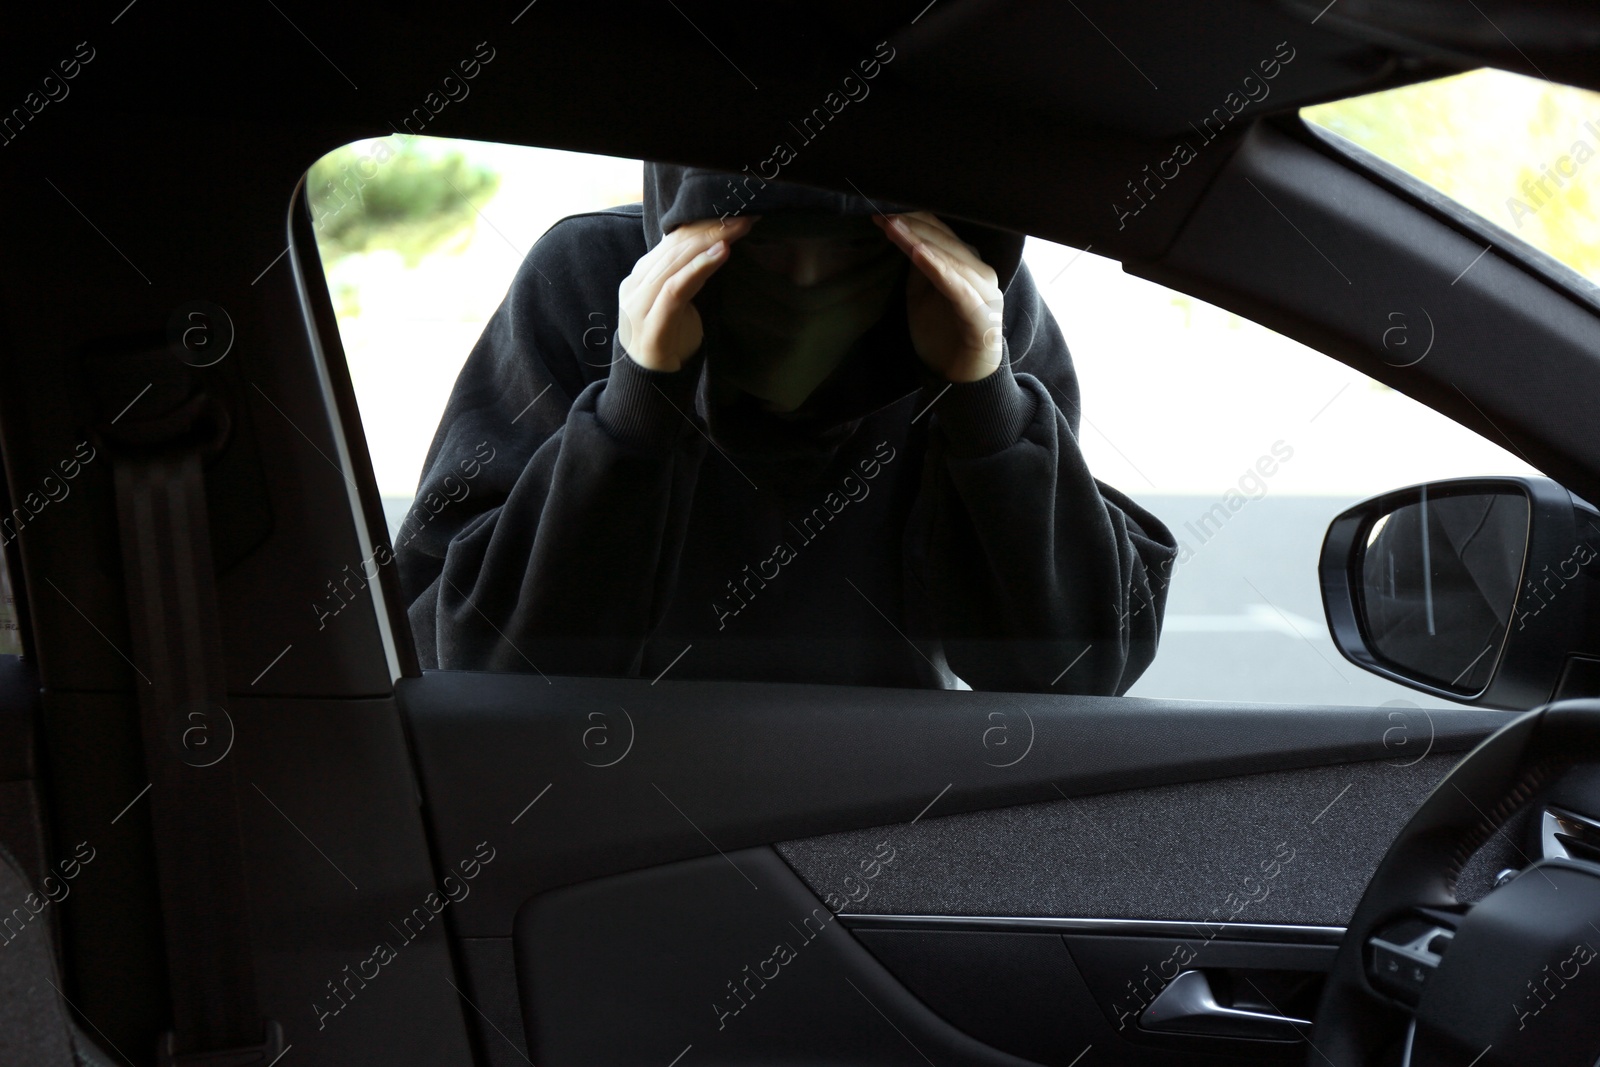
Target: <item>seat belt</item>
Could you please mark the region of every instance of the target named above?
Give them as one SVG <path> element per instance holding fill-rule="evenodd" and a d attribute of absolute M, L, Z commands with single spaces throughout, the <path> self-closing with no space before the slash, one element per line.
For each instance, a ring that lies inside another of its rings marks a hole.
<path fill-rule="evenodd" d="M 147 774 L 173 1018 L 159 1050 L 161 1067 L 265 1067 L 284 1051 L 281 1026 L 258 1014 L 232 748 L 234 727 L 225 707 L 226 689 L 203 465 L 228 437 L 229 421 L 224 405 L 195 383 L 195 374 L 168 349 L 152 348 L 100 361 L 102 391 L 133 401 L 99 431 L 111 457 Z"/>

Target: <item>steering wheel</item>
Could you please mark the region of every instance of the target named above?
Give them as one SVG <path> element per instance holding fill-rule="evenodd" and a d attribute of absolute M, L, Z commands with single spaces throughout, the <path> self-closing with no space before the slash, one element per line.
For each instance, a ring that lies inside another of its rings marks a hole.
<path fill-rule="evenodd" d="M 1386 852 L 1349 925 L 1315 1017 L 1308 1067 L 1367 1067 L 1378 1064 L 1467 1067 L 1534 1064 L 1544 1067 L 1594 1067 L 1600 1046 L 1600 864 L 1561 858 L 1539 859 L 1473 906 L 1455 899 L 1456 880 L 1472 854 L 1537 792 L 1575 766 L 1600 763 L 1600 700 L 1563 701 L 1519 716 L 1471 751 L 1432 792 Z"/>

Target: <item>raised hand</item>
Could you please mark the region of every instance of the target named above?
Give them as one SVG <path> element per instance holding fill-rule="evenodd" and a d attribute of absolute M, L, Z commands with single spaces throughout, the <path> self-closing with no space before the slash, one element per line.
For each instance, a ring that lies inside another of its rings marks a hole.
<path fill-rule="evenodd" d="M 996 273 L 935 214 L 920 212 L 874 217 L 874 221 L 917 268 L 908 279 L 906 312 L 912 341 L 919 358 L 938 376 L 955 383 L 981 380 L 999 367 L 1002 357 L 1003 294 Z"/>
<path fill-rule="evenodd" d="M 714 219 L 691 222 L 676 227 L 638 261 L 630 274 L 619 286 L 619 340 L 629 356 L 649 370 L 675 371 L 698 350 L 703 338 L 702 318 L 692 302 L 707 280 L 727 261 L 730 244 L 749 232 L 757 217 L 745 216 L 726 223 Z"/>

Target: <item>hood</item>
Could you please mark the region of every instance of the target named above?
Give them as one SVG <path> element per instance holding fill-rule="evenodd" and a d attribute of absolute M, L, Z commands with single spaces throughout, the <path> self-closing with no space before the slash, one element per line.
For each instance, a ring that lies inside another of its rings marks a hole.
<path fill-rule="evenodd" d="M 918 391 L 929 378 L 912 346 L 904 312 L 904 276 L 889 304 L 899 312 L 886 315 L 863 337 L 855 351 L 795 412 L 781 417 L 765 412 L 746 395 L 714 402 L 711 397 L 726 395 L 713 381 L 715 358 L 703 361 L 694 406 L 720 450 L 740 456 L 738 465 L 760 483 L 784 489 L 804 486 L 823 471 L 863 418 Z M 771 215 L 787 212 L 825 212 L 848 216 L 908 212 L 916 208 L 756 177 L 647 161 L 644 165 L 643 224 L 647 244 L 653 248 L 676 226 L 696 220 L 752 214 Z M 1020 266 L 1025 236 L 961 220 L 947 219 L 947 224 L 995 270 L 1004 289 Z M 715 274 L 704 291 L 705 351 L 714 353 L 721 343 L 719 318 L 714 311 L 719 293 Z"/>
<path fill-rule="evenodd" d="M 780 181 L 765 181 L 754 174 L 738 174 L 648 161 L 644 164 L 643 219 L 646 241 L 652 249 L 673 227 L 700 219 L 801 211 L 825 212 L 847 217 L 915 211 L 914 207 Z M 996 271 L 1002 290 L 1008 286 L 1021 261 L 1025 239 L 1023 235 L 967 221 L 941 216 L 963 241 L 977 249 L 982 258 Z"/>

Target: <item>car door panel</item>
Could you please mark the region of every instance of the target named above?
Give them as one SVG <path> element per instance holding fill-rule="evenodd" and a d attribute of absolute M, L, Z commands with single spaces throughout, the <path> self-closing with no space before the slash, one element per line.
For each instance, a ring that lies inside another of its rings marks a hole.
<path fill-rule="evenodd" d="M 1023 1063 L 952 1028 L 909 993 L 852 937 L 770 848 L 753 848 L 610 877 L 542 894 L 521 910 L 516 924 L 517 962 L 535 1063 L 632 1064 L 671 1060 L 692 1045 L 697 1063 L 806 1062 L 871 1065 L 924 1063 L 922 1056 L 997 1067 Z"/>
<path fill-rule="evenodd" d="M 819 895 L 853 880 L 862 886 L 847 910 L 872 915 L 1090 916 L 1109 919 L 1162 919 L 1196 923 L 1341 925 L 1353 911 L 1388 843 L 1420 802 L 1456 761 L 1455 755 L 1435 753 L 1417 760 L 1374 760 L 1207 779 L 927 818 L 912 825 L 886 826 L 779 843 L 777 849 Z M 890 841 L 898 855 L 883 875 L 867 883 L 856 868 L 877 841 Z M 1466 877 L 1482 881 L 1485 872 L 1476 864 Z"/>
<path fill-rule="evenodd" d="M 1066 1063 L 1091 1044 L 1114 1050 L 1118 1063 L 1290 1062 L 1305 1056 L 1298 1041 L 1243 1041 L 1142 1034 L 1136 1026 L 1118 1026 L 1104 1014 L 1112 987 L 1141 977 L 1141 967 L 1173 951 L 1172 938 L 1079 936 L 1074 944 L 1054 933 L 877 930 L 853 933 L 767 849 L 751 849 L 614 876 L 542 894 L 521 909 L 515 939 L 523 1011 L 535 1063 L 624 1064 L 671 1058 L 691 1048 L 698 1063 L 803 1062 L 878 1064 L 953 1062 L 968 1064 Z M 1195 965 L 1324 973 L 1332 964 L 1333 946 L 1195 940 Z"/>
<path fill-rule="evenodd" d="M 451 988 L 451 944 L 431 902 L 439 875 L 430 869 L 426 835 L 414 820 L 418 795 L 415 775 L 409 772 L 403 724 L 391 699 L 302 701 L 305 714 L 286 714 L 280 697 L 231 700 L 240 832 L 245 845 L 253 937 L 259 957 L 258 994 L 267 1016 L 282 1021 L 288 1042 L 332 1062 L 404 1062 L 409 1056 L 436 1065 L 471 1063 L 469 1014 Z"/>
<path fill-rule="evenodd" d="M 1504 713 L 1468 709 L 1429 717 L 1414 709 L 1240 705 L 1148 699 L 718 682 L 659 683 L 622 679 L 546 679 L 537 675 L 430 672 L 398 682 L 438 853 L 446 868 L 486 840 L 498 850 L 493 874 L 452 908 L 461 937 L 507 936 L 520 903 L 545 889 L 695 856 L 907 821 L 926 808 L 938 815 L 1295 768 L 1370 761 L 1410 762 L 1431 743 L 1432 754 L 1460 753 L 1506 720 Z M 1011 732 L 1010 750 L 984 735 L 1001 724 Z M 1017 758 L 1031 732 L 1032 749 Z"/>
<path fill-rule="evenodd" d="M 1256 953 L 1252 975 L 1315 977 L 1390 837 L 1460 754 L 1506 720 L 1497 712 L 1252 706 L 1126 698 L 525 676 L 432 672 L 399 685 L 440 868 L 486 844 L 495 854 L 450 912 L 489 1062 L 669 1062 L 692 1044 L 697 1062 L 924 1062 L 918 1053 L 966 1063 L 1067 1062 L 1090 1043 L 1110 1044 L 1126 1062 L 1286 1062 L 1304 1054 L 1303 1044 L 1119 1031 L 1112 977 L 1136 983 L 1149 961 L 1196 942 L 1219 972 L 1239 970 L 1238 952 Z M 1479 858 L 1466 878 L 1485 884 L 1497 855 Z M 777 961 L 785 930 L 795 959 Z M 807 915 L 828 932 L 805 938 Z"/>

